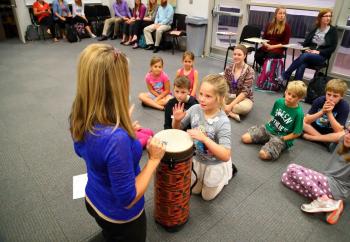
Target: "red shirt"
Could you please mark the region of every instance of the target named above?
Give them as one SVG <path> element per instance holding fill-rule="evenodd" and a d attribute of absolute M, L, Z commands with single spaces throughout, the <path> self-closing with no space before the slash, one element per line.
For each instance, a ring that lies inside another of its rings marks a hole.
<path fill-rule="evenodd" d="M 47 17 L 45 16 L 50 16 L 50 14 L 48 10 L 50 10 L 50 7 L 48 3 L 44 2 L 43 1 L 43 5 L 38 2 L 40 1 L 36 1 L 33 5 L 33 9 L 36 8 L 38 12 L 45 11 L 47 12 L 43 13 L 42 13 L 38 15 L 36 15 L 36 17 L 38 20 L 40 22 L 42 18 Z"/>
<path fill-rule="evenodd" d="M 270 24 L 267 25 L 264 33 L 263 38 L 269 40 L 268 44 L 272 45 L 281 44 L 288 44 L 291 36 L 291 29 L 290 27 L 286 22 L 284 31 L 280 34 L 275 33 L 269 34 L 268 31 Z M 278 48 L 270 50 L 267 50 L 263 45 L 262 50 L 269 52 L 272 52 L 278 54 L 283 54 L 283 48 Z"/>

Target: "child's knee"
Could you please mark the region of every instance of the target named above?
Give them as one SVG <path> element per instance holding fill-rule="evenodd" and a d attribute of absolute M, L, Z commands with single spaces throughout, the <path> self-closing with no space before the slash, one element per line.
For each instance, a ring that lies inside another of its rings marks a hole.
<path fill-rule="evenodd" d="M 140 93 L 138 96 L 138 97 L 141 101 L 144 100 L 144 95 L 145 97 L 144 93 Z"/>
<path fill-rule="evenodd" d="M 252 138 L 250 134 L 248 133 L 246 133 L 242 135 L 241 138 L 242 142 L 246 144 L 252 143 Z"/>
<path fill-rule="evenodd" d="M 259 158 L 263 160 L 271 160 L 272 158 L 271 154 L 268 152 L 262 149 L 259 151 Z"/>

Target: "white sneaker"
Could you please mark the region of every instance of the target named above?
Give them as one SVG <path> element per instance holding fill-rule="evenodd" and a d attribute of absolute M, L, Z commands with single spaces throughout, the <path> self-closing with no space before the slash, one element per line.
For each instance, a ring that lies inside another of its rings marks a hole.
<path fill-rule="evenodd" d="M 90 35 L 91 38 L 96 38 L 97 36 L 92 33 Z"/>
<path fill-rule="evenodd" d="M 313 201 L 309 204 L 304 204 L 301 206 L 301 210 L 308 213 L 328 212 L 330 212 L 339 209 L 339 208 L 341 204 L 341 200 L 337 200 L 337 201 L 330 199 L 326 200 L 320 199 L 322 198 L 317 198 L 317 199 Z"/>

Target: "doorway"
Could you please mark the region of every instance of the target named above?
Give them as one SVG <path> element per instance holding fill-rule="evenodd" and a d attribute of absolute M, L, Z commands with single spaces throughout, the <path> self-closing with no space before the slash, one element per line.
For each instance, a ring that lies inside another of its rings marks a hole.
<path fill-rule="evenodd" d="M 14 14 L 14 8 L 16 8 L 16 5 L 14 0 L 1 0 L 0 3 L 0 40 L 3 40 L 15 38 L 18 39 L 19 37 L 17 26 Z"/>

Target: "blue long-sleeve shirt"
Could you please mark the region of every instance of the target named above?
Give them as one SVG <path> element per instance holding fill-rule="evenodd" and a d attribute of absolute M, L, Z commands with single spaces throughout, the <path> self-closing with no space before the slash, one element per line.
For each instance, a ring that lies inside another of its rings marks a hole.
<path fill-rule="evenodd" d="M 117 2 L 114 2 L 113 6 L 114 12 L 116 17 L 120 17 L 121 18 L 126 17 L 130 18 L 131 16 L 131 15 L 127 2 L 123 0 L 120 4 L 117 4 Z"/>
<path fill-rule="evenodd" d="M 74 142 L 74 148 L 76 153 L 85 160 L 87 170 L 88 180 L 85 191 L 87 196 L 99 212 L 111 219 L 124 221 L 129 220 L 137 216 L 144 209 L 144 196 L 130 209 L 125 208 L 134 200 L 136 195 L 135 178 L 140 172 L 139 160 L 142 154 L 142 148 L 139 141 L 130 137 L 124 129 L 118 128 L 114 131 L 112 126 L 95 125 L 94 134 L 87 133 L 82 141 Z"/>
<path fill-rule="evenodd" d="M 174 10 L 172 6 L 168 4 L 167 5 L 166 7 L 159 6 L 157 12 L 156 17 L 154 23 L 157 24 L 167 25 L 171 25 L 173 21 Z"/>

